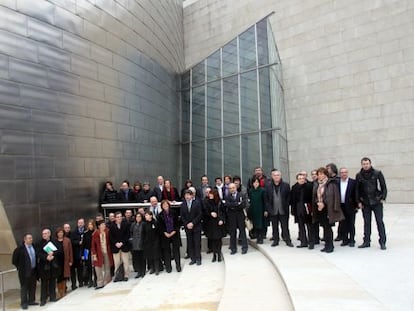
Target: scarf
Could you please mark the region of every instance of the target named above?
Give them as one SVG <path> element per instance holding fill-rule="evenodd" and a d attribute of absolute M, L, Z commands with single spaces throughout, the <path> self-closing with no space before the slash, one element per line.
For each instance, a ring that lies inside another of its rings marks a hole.
<path fill-rule="evenodd" d="M 317 197 L 317 201 L 319 202 L 323 202 L 323 195 L 325 191 L 326 183 L 327 185 L 328 178 L 323 179 L 325 180 L 320 181 L 318 180 Z"/>
<path fill-rule="evenodd" d="M 164 187 L 162 192 L 163 194 L 163 199 L 166 199 L 170 201 L 175 201 L 176 194 L 175 193 L 174 188 L 171 184 L 170 189 L 169 193 L 166 188 L 167 187 Z M 169 195 L 170 193 L 170 198 L 168 197 Z"/>

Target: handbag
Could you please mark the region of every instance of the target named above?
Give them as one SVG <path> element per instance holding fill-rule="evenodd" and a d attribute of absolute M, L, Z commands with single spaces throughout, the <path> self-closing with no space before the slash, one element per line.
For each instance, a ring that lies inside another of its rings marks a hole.
<path fill-rule="evenodd" d="M 250 219 L 247 217 L 247 213 L 245 209 L 243 209 L 243 210 L 245 217 L 245 221 L 244 219 L 245 225 L 248 231 L 251 231 L 253 229 L 253 225 Z"/>

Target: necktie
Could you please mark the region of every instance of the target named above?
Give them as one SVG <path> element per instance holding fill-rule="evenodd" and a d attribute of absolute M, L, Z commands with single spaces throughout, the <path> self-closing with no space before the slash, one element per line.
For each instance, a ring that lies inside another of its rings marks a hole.
<path fill-rule="evenodd" d="M 36 265 L 35 256 L 34 250 L 32 244 L 30 247 L 29 245 L 28 251 L 29 249 L 29 254 L 31 262 L 31 267 L 34 268 L 35 268 Z"/>
<path fill-rule="evenodd" d="M 236 200 L 236 193 L 233 194 L 233 199 Z"/>
<path fill-rule="evenodd" d="M 189 213 L 191 209 L 191 201 L 187 201 L 188 209 Z"/>

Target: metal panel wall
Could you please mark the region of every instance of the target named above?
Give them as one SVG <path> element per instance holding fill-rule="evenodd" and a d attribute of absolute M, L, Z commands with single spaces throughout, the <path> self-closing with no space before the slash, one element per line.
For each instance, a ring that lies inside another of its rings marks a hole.
<path fill-rule="evenodd" d="M 105 180 L 110 179 L 117 185 L 124 179 L 155 182 L 156 174 L 162 174 L 176 181 L 178 169 L 178 104 L 176 76 L 184 67 L 183 46 L 182 1 L 106 0 L 0 0 L 0 196 L 17 240 L 23 232 L 30 231 L 39 236 L 40 227 L 60 225 L 67 221 L 72 223 L 80 216 L 87 217 L 95 215 L 100 188 Z"/>

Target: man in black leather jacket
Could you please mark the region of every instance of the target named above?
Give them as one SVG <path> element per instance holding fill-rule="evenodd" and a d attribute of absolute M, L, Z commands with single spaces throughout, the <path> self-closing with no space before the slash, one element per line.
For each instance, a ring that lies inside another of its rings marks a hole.
<path fill-rule="evenodd" d="M 364 221 L 364 242 L 358 248 L 365 248 L 370 247 L 371 227 L 371 222 L 372 212 L 374 212 L 379 234 L 379 243 L 382 250 L 386 250 L 386 237 L 385 226 L 383 220 L 383 202 L 386 198 L 387 194 L 387 190 L 384 176 L 380 170 L 377 170 L 372 167 L 370 158 L 364 157 L 361 161 L 361 165 L 362 167 L 360 171 L 356 176 L 356 194 L 358 205 L 358 207 L 362 209 Z"/>

